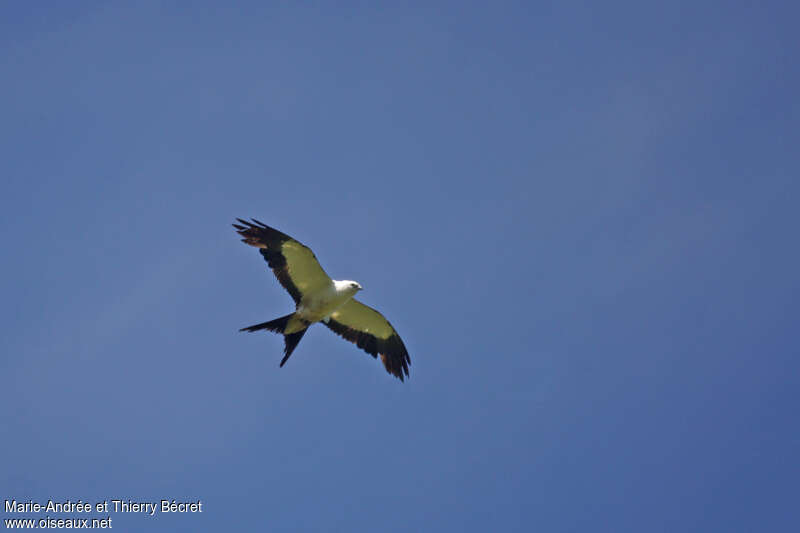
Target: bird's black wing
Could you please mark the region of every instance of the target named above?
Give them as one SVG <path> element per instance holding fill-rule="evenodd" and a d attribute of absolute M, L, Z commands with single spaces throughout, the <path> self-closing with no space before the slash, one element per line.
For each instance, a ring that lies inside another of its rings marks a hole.
<path fill-rule="evenodd" d="M 322 289 L 333 282 L 320 265 L 314 254 L 310 249 L 291 237 L 254 219 L 250 222 L 238 219 L 239 224 L 233 224 L 245 243 L 258 248 L 282 286 L 286 289 L 297 304 L 301 301 L 303 294 Z"/>
<path fill-rule="evenodd" d="M 357 345 L 361 349 L 375 357 L 379 355 L 387 371 L 402 381 L 409 375 L 410 358 L 405 346 L 397 332 L 383 315 L 376 310 L 352 298 L 331 315 L 328 321 L 323 323 L 334 332 Z"/>

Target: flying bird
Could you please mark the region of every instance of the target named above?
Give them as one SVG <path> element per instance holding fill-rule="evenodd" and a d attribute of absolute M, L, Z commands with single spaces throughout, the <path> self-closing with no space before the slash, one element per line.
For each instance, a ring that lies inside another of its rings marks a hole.
<path fill-rule="evenodd" d="M 239 331 L 255 332 L 261 330 L 272 331 L 284 335 L 284 356 L 280 363 L 280 368 L 286 363 L 307 330 L 312 324 L 320 322 L 345 339 L 352 342 L 375 358 L 379 355 L 387 371 L 402 381 L 409 373 L 410 358 L 405 346 L 397 332 L 381 313 L 355 299 L 354 295 L 363 288 L 359 283 L 351 280 L 333 280 L 327 275 L 310 249 L 291 237 L 255 219 L 250 222 L 237 218 L 238 224 L 232 224 L 247 245 L 257 247 L 280 283 L 290 294 L 296 305 L 294 312 L 273 320 L 243 328 Z"/>

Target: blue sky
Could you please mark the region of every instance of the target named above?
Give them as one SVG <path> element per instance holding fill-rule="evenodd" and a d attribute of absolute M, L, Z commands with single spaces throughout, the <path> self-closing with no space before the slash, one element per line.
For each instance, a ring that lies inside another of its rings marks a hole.
<path fill-rule="evenodd" d="M 798 154 L 797 5 L 787 2 L 426 3 L 27 3 L 0 7 L 2 282 L 0 494 L 17 500 L 203 500 L 204 513 L 192 515 L 110 515 L 121 531 L 315 531 L 788 531 L 796 528 L 800 400 Z M 293 304 L 254 250 L 240 243 L 229 223 L 252 215 L 311 246 L 330 275 L 363 283 L 362 300 L 384 312 L 401 333 L 412 357 L 411 377 L 404 385 L 385 373 L 378 362 L 320 326 L 313 327 L 281 370 L 282 338 L 273 334 L 241 334 L 237 328 L 287 314 Z"/>

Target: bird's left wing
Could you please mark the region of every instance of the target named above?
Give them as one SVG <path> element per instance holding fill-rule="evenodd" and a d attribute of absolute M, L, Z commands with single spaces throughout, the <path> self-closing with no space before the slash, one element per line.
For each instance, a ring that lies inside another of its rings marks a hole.
<path fill-rule="evenodd" d="M 310 249 L 291 237 L 254 219 L 252 223 L 241 219 L 237 219 L 240 224 L 233 224 L 239 234 L 243 237 L 242 241 L 252 246 L 260 248 L 260 252 L 283 287 L 290 293 L 296 304 L 300 302 L 304 294 L 322 289 L 333 282 L 323 269 L 314 254 Z"/>
<path fill-rule="evenodd" d="M 410 358 L 405 346 L 397 332 L 381 313 L 352 298 L 332 314 L 325 325 L 337 334 L 350 341 L 374 357 L 380 356 L 385 367 L 388 372 L 403 381 L 405 376 L 409 375 Z"/>

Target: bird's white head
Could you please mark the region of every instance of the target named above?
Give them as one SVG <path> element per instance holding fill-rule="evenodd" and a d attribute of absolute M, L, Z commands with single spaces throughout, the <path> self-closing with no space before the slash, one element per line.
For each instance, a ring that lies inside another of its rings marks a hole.
<path fill-rule="evenodd" d="M 337 289 L 349 292 L 352 292 L 354 294 L 359 291 L 362 290 L 362 286 L 358 282 L 350 280 L 342 280 L 340 281 L 336 280 Z"/>

